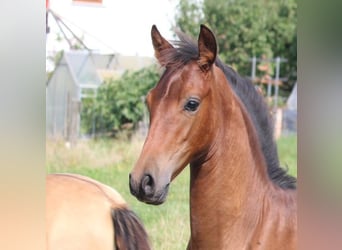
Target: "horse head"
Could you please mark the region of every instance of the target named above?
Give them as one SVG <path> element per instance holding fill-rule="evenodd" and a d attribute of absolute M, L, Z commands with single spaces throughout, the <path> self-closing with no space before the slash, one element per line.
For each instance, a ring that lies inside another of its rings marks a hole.
<path fill-rule="evenodd" d="M 165 201 L 170 183 L 188 164 L 201 159 L 207 154 L 214 135 L 213 131 L 216 121 L 215 114 L 218 103 L 214 104 L 213 100 L 215 96 L 212 83 L 218 80 L 214 70 L 214 64 L 217 52 L 216 40 L 212 32 L 202 24 L 198 40 L 198 46 L 193 47 L 197 50 L 196 57 L 192 58 L 186 58 L 186 52 L 180 51 L 163 38 L 155 26 L 152 26 L 151 35 L 156 57 L 161 66 L 165 67 L 165 70 L 156 86 L 148 93 L 146 100 L 150 116 L 150 124 L 149 131 L 140 156 L 130 174 L 130 192 L 140 200 L 150 204 L 160 204 Z"/>

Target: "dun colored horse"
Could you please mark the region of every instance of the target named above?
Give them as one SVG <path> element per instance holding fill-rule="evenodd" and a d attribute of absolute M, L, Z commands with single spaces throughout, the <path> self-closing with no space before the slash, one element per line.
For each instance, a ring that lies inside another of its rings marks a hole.
<path fill-rule="evenodd" d="M 147 104 L 150 114 L 150 128 L 140 156 L 130 175 L 130 192 L 141 201 L 151 204 L 162 204 L 166 199 L 170 182 L 190 163 L 190 218 L 191 236 L 187 249 L 222 250 L 261 249 L 265 250 L 297 249 L 297 236 L 296 179 L 287 175 L 286 171 L 279 166 L 276 144 L 273 138 L 273 127 L 267 106 L 262 97 L 255 89 L 251 82 L 241 77 L 231 68 L 221 62 L 217 57 L 217 44 L 213 33 L 202 24 L 197 44 L 183 34 L 179 34 L 180 41 L 171 44 L 162 37 L 156 27 L 152 27 L 151 35 L 156 57 L 165 70 L 157 84 L 147 95 Z"/>
<path fill-rule="evenodd" d="M 147 235 L 143 226 L 136 215 L 128 208 L 126 203 L 117 191 L 107 186 L 92 179 L 83 176 L 71 174 L 49 174 L 46 180 L 46 209 L 47 249 L 52 250 L 92 250 L 96 249 L 107 250 L 136 250 L 141 249 L 148 250 L 150 249 Z"/>

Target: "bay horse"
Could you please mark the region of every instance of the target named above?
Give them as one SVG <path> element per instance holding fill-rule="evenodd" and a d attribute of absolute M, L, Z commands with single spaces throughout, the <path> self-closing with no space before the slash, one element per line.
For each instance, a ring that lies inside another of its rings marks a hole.
<path fill-rule="evenodd" d="M 215 36 L 207 26 L 201 25 L 197 44 L 181 32 L 177 34 L 181 40 L 171 43 L 162 37 L 154 24 L 151 31 L 152 42 L 158 62 L 165 69 L 155 87 L 148 93 L 146 100 L 150 116 L 150 127 L 140 155 L 129 177 L 130 192 L 139 200 L 149 204 L 159 205 L 166 200 L 170 183 L 189 163 L 190 167 L 190 222 L 191 234 L 187 249 L 217 250 L 266 249 L 289 250 L 297 248 L 297 224 L 296 179 L 288 175 L 286 170 L 280 167 L 276 144 L 273 137 L 273 124 L 266 104 L 251 82 L 241 77 L 230 67 L 222 63 L 217 56 L 217 46 Z"/>
<path fill-rule="evenodd" d="M 47 249 L 52 250 L 92 250 L 96 249 L 107 250 L 141 250 L 139 249 L 149 250 L 150 246 L 146 232 L 141 222 L 134 212 L 129 209 L 127 204 L 118 192 L 112 188 L 90 178 L 84 176 L 73 174 L 49 174 L 46 179 L 46 239 Z"/>

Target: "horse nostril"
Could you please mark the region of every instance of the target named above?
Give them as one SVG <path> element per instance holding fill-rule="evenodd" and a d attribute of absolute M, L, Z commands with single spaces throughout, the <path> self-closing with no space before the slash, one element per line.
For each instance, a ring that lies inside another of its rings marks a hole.
<path fill-rule="evenodd" d="M 149 195 L 153 194 L 154 190 L 154 183 L 153 179 L 151 175 L 146 174 L 143 178 L 141 184 L 141 188 L 142 190 L 145 195 Z"/>

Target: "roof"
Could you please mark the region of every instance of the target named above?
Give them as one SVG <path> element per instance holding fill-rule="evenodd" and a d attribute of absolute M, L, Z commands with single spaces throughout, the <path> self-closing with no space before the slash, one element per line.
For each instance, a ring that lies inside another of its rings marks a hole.
<path fill-rule="evenodd" d="M 81 87 L 88 88 L 95 88 L 99 86 L 102 82 L 100 77 L 96 70 L 95 61 L 93 55 L 87 51 L 76 50 L 78 51 L 66 51 L 63 56 L 59 64 L 66 64 L 73 78 L 75 83 Z M 58 71 L 58 64 L 56 69 Z"/>
<path fill-rule="evenodd" d="M 126 56 L 118 54 L 102 54 L 85 50 L 73 50 L 69 51 L 64 51 L 63 55 L 60 61 L 58 62 L 54 72 L 48 80 L 48 86 L 59 67 L 63 66 L 67 67 L 75 83 L 82 88 L 96 88 L 102 83 L 104 78 L 118 78 L 127 70 L 138 70 L 154 63 L 154 58 L 148 57 L 130 56 Z"/>

